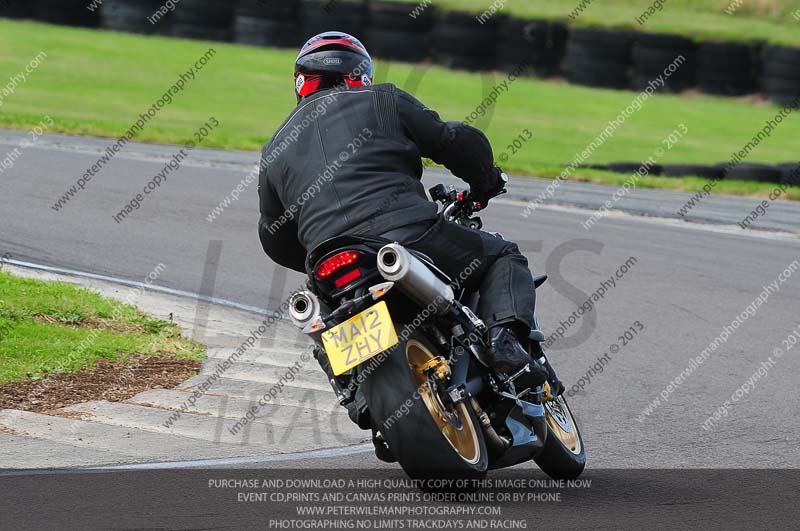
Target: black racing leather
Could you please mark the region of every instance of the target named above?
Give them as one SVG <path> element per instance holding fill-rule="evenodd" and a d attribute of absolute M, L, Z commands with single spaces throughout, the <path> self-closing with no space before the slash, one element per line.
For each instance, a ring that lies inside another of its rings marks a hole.
<path fill-rule="evenodd" d="M 484 194 L 496 188 L 499 174 L 495 167 L 490 143 L 482 132 L 464 123 L 442 121 L 437 113 L 426 107 L 414 97 L 391 84 L 382 84 L 369 87 L 327 89 L 302 100 L 262 151 L 259 180 L 260 213 L 259 234 L 264 251 L 278 264 L 302 272 L 307 251 L 326 239 L 345 233 L 379 234 L 401 226 L 436 219 L 437 206 L 428 200 L 420 180 L 423 171 L 422 156 L 446 167 L 470 185 L 476 193 Z"/>

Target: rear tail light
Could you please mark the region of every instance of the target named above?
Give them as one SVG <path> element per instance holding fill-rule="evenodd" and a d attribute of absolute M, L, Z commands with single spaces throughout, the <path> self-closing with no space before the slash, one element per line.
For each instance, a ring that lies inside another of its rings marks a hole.
<path fill-rule="evenodd" d="M 336 278 L 334 282 L 336 287 L 340 288 L 344 286 L 357 278 L 361 277 L 361 273 L 359 269 L 354 269 L 337 278 Z"/>
<path fill-rule="evenodd" d="M 361 257 L 361 253 L 357 251 L 343 251 L 323 261 L 316 270 L 316 275 L 319 280 L 323 280 L 329 277 L 338 270 L 346 266 L 353 264 Z"/>

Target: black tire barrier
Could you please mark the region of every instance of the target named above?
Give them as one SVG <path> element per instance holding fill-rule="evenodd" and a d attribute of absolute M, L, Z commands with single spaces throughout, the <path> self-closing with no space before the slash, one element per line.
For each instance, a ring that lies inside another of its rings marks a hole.
<path fill-rule="evenodd" d="M 704 42 L 699 45 L 698 52 L 697 79 L 700 90 L 708 94 L 735 96 L 753 93 L 757 90 L 757 80 L 759 61 L 758 45 L 723 42 Z"/>
<path fill-rule="evenodd" d="M 299 48 L 303 42 L 298 20 L 299 16 L 300 4 L 298 0 L 285 0 L 281 2 L 267 2 L 263 0 L 238 0 L 235 11 L 233 26 L 234 41 L 238 43 L 260 46 L 267 46 Z"/>
<path fill-rule="evenodd" d="M 369 22 L 366 34 L 366 42 L 374 56 L 407 62 L 420 62 L 430 57 L 430 35 L 435 19 L 435 10 L 430 7 L 413 18 L 410 14 L 413 5 L 402 3 L 380 1 L 369 3 Z"/>
<path fill-rule="evenodd" d="M 776 48 L 767 48 L 764 55 L 763 74 L 768 77 L 773 77 L 787 79 L 800 79 L 800 49 L 786 48 Z"/>
<path fill-rule="evenodd" d="M 741 163 L 726 171 L 727 163 L 721 163 L 714 165 L 686 164 L 668 164 L 651 166 L 649 173 L 650 176 L 681 177 L 693 176 L 709 179 L 718 179 L 752 181 L 771 183 L 786 183 L 800 187 L 800 162 L 773 165 L 754 163 Z M 614 162 L 608 164 L 600 165 L 596 164 L 580 165 L 578 168 L 607 170 L 617 173 L 631 174 L 638 171 L 644 164 L 637 162 Z"/>
<path fill-rule="evenodd" d="M 668 66 L 682 56 L 686 60 L 668 77 L 664 77 L 665 82 L 664 87 L 656 88 L 660 92 L 680 92 L 695 85 L 696 81 L 696 58 L 697 48 L 693 41 L 687 38 L 679 36 L 656 34 L 636 34 L 632 48 L 633 81 L 631 86 L 635 90 L 640 91 L 651 85 L 651 81 L 663 75 Z"/>
<path fill-rule="evenodd" d="M 783 105 L 790 104 L 800 93 L 800 49 L 777 46 L 765 48 L 763 59 L 763 71 L 761 79 L 761 90 L 766 98 Z"/>
<path fill-rule="evenodd" d="M 476 16 L 458 12 L 448 12 L 441 15 L 433 29 L 432 43 L 434 59 L 436 63 L 449 68 L 477 71 L 493 69 L 496 63 L 496 55 L 499 32 L 498 17 L 493 17 L 481 23 Z"/>
<path fill-rule="evenodd" d="M 100 8 L 100 20 L 103 28 L 126 32 L 146 34 L 167 33 L 169 16 L 156 15 L 156 11 L 162 6 L 161 0 L 147 0 L 143 1 L 131 0 L 105 0 Z"/>
<path fill-rule="evenodd" d="M 197 26 L 193 24 L 176 22 L 173 22 L 170 31 L 170 35 L 176 37 L 191 39 L 224 42 L 229 42 L 231 39 L 231 31 L 226 29 L 202 26 Z"/>
<path fill-rule="evenodd" d="M 430 40 L 427 33 L 411 33 L 403 31 L 371 28 L 366 34 L 366 39 L 372 56 L 412 63 L 420 62 L 430 57 Z"/>
<path fill-rule="evenodd" d="M 774 94 L 780 97 L 790 97 L 790 100 L 800 94 L 800 80 L 796 80 L 781 78 L 764 78 L 762 81 L 762 86 L 766 94 Z"/>
<path fill-rule="evenodd" d="M 592 169 L 597 170 L 610 171 L 609 166 L 605 164 L 580 164 L 575 167 L 578 169 Z"/>
<path fill-rule="evenodd" d="M 559 73 L 566 46 L 568 31 L 566 26 L 561 23 L 542 20 L 526 20 L 512 17 L 508 17 L 500 23 L 500 41 L 498 45 L 497 60 L 497 66 L 507 72 L 516 71 L 521 64 L 529 65 L 533 72 L 540 77 L 550 77 Z"/>
<path fill-rule="evenodd" d="M 351 34 L 360 38 L 366 25 L 366 5 L 362 2 L 353 2 L 345 0 L 303 0 L 301 4 L 301 25 L 303 37 L 302 42 L 317 34 L 328 31 L 341 31 Z"/>
<path fill-rule="evenodd" d="M 20 0 L 16 1 L 10 1 L 0 2 L 0 18 L 26 18 L 34 16 L 34 7 L 31 0 Z"/>
<path fill-rule="evenodd" d="M 295 23 L 299 14 L 300 4 L 300 0 L 236 0 L 235 14 L 257 18 L 262 18 L 274 20 L 293 20 Z"/>
<path fill-rule="evenodd" d="M 370 27 L 374 27 L 419 33 L 424 32 L 429 32 L 435 23 L 437 12 L 435 6 L 429 6 L 423 11 L 416 13 L 414 17 L 410 16 L 416 4 L 402 3 L 383 0 L 375 0 L 368 3 L 369 21 Z"/>
<path fill-rule="evenodd" d="M 606 168 L 610 171 L 617 173 L 631 174 L 640 173 L 644 175 L 657 176 L 661 175 L 663 171 L 663 166 L 656 164 L 647 166 L 642 162 L 613 162 L 608 164 Z"/>
<path fill-rule="evenodd" d="M 630 85 L 631 54 L 632 36 L 627 32 L 619 32 L 596 29 L 579 29 L 572 32 L 567 43 L 565 62 L 564 67 L 567 79 L 574 83 L 596 87 L 602 87 L 623 89 Z"/>
<path fill-rule="evenodd" d="M 793 162 L 789 163 L 778 164 L 776 167 L 781 173 L 781 182 L 791 185 L 800 186 L 800 162 Z"/>
<path fill-rule="evenodd" d="M 280 21 L 265 18 L 236 15 L 234 19 L 234 42 L 256 46 L 292 48 L 299 48 L 302 44 L 296 27 Z"/>
<path fill-rule="evenodd" d="M 35 8 L 34 12 L 37 19 L 47 22 L 58 24 L 80 26 L 95 27 L 99 25 L 99 10 L 89 11 L 84 0 L 36 0 L 34 4 Z"/>
<path fill-rule="evenodd" d="M 569 37 L 568 45 L 572 44 L 581 46 L 583 51 L 587 53 L 593 53 L 596 47 L 603 50 L 605 58 L 618 62 L 626 62 L 630 61 L 630 57 L 633 33 L 626 31 L 617 31 L 593 28 L 578 28 L 573 30 Z"/>
<path fill-rule="evenodd" d="M 227 0 L 182 0 L 171 14 L 172 19 L 171 34 L 179 37 L 220 41 L 227 41 L 231 40 L 233 13 L 234 5 Z"/>
<path fill-rule="evenodd" d="M 725 171 L 725 164 L 720 164 L 716 166 L 724 171 L 724 179 L 729 180 L 755 181 L 759 182 L 778 183 L 781 181 L 782 173 L 778 168 L 766 164 L 750 163 L 741 163 Z"/>
<path fill-rule="evenodd" d="M 690 164 L 666 164 L 662 166 L 662 175 L 666 177 L 678 177 L 695 176 L 708 179 L 721 179 L 724 175 L 724 169 L 720 167 L 704 165 Z"/>

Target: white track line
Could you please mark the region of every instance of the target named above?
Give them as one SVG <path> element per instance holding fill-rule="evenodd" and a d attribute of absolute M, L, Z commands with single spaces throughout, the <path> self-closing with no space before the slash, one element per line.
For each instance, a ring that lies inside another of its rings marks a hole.
<path fill-rule="evenodd" d="M 43 469 L 10 469 L 0 470 L 0 477 L 60 474 L 98 473 L 112 471 L 157 470 L 222 468 L 226 467 L 233 468 L 238 466 L 264 464 L 279 462 L 287 462 L 314 459 L 322 459 L 340 457 L 371 452 L 374 448 L 371 443 L 359 445 L 294 453 L 228 458 L 194 460 L 166 462 L 154 462 L 69 468 Z"/>
<path fill-rule="evenodd" d="M 270 310 L 266 308 L 261 308 L 219 298 L 206 296 L 186 291 L 169 288 L 152 284 L 146 284 L 141 282 L 104 275 L 28 262 L 7 258 L 4 262 L 15 266 L 32 269 L 109 282 L 161 293 L 198 300 L 261 315 L 267 314 Z"/>
<path fill-rule="evenodd" d="M 369 443 L 360 445 L 293 453 L 232 458 L 209 459 L 188 461 L 143 463 L 135 464 L 91 467 L 87 470 L 144 470 L 167 469 L 181 469 L 235 466 L 250 464 L 255 464 L 313 459 L 321 459 L 346 456 L 369 452 L 373 450 L 373 445 Z"/>

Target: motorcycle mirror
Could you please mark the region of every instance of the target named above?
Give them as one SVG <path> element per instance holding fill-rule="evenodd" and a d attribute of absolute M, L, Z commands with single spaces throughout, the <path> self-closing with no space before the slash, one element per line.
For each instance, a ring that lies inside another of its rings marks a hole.
<path fill-rule="evenodd" d="M 431 197 L 434 201 L 438 201 L 442 199 L 446 196 L 446 187 L 442 184 L 437 184 L 429 189 L 429 193 Z"/>

